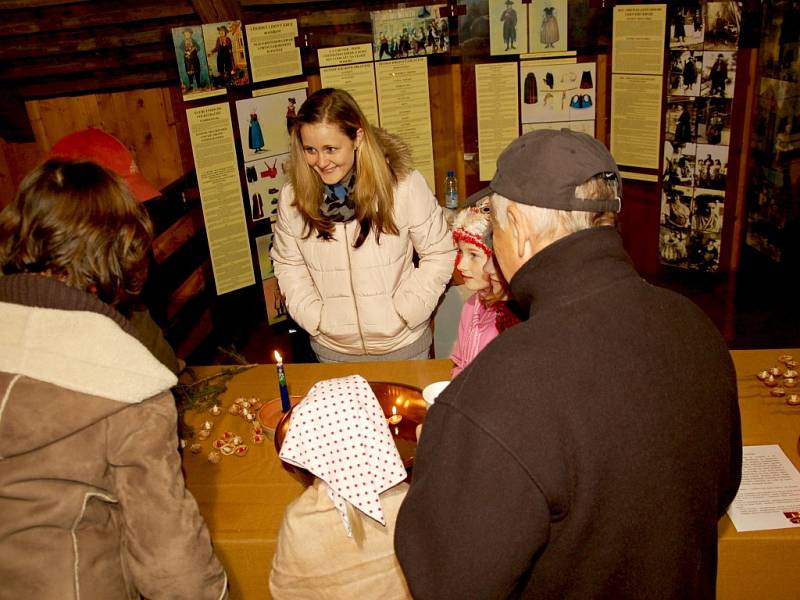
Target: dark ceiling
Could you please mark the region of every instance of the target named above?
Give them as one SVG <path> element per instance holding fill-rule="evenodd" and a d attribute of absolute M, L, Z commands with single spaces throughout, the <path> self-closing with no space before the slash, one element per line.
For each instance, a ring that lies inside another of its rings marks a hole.
<path fill-rule="evenodd" d="M 8 141 L 28 141 L 32 138 L 23 103 L 31 99 L 174 84 L 178 82 L 170 36 L 170 28 L 241 18 L 240 1 L 229 0 L 0 0 L 0 78 L 4 92 L 0 97 L 0 137 Z"/>
<path fill-rule="evenodd" d="M 370 41 L 369 11 L 398 4 L 383 0 L 62 0 L 0 0 L 0 80 L 3 92 L 0 96 L 0 138 L 8 142 L 25 142 L 34 140 L 24 103 L 31 99 L 57 97 L 179 84 L 170 30 L 174 28 L 237 19 L 250 23 L 297 17 L 306 39 L 320 46 Z M 321 3 L 330 6 L 330 10 L 320 10 Z"/>

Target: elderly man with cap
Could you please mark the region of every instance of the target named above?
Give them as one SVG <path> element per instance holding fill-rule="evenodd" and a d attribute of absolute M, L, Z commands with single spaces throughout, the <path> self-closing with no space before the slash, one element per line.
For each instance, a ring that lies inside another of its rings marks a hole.
<path fill-rule="evenodd" d="M 648 284 L 637 275 L 613 225 L 621 206 L 619 170 L 604 146 L 586 134 L 563 131 L 534 131 L 515 140 L 500 156 L 489 188 L 475 196 L 491 195 L 495 253 L 515 299 L 529 310 L 528 320 L 502 333 L 449 385 L 429 411 L 417 454 L 412 484 L 399 515 L 395 540 L 397 554 L 414 599 L 540 598 L 579 599 L 714 598 L 718 520 L 737 492 L 741 469 L 741 438 L 735 374 L 725 343 L 709 319 L 688 299 Z"/>

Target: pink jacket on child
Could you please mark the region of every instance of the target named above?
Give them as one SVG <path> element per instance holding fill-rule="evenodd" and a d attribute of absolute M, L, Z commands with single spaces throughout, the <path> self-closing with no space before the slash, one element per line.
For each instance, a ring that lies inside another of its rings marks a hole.
<path fill-rule="evenodd" d="M 450 378 L 455 378 L 474 358 L 487 344 L 499 334 L 496 324 L 496 310 L 491 307 L 487 308 L 478 300 L 478 294 L 473 294 L 465 303 L 462 309 L 459 323 L 457 340 L 450 359 L 455 363 Z"/>

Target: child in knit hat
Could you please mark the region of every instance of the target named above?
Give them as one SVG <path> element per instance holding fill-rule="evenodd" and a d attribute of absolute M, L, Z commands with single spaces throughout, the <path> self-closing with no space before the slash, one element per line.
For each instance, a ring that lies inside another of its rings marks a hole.
<path fill-rule="evenodd" d="M 453 224 L 453 238 L 458 248 L 456 267 L 462 275 L 466 288 L 475 292 L 465 303 L 461 313 L 456 344 L 451 357 L 454 364 L 452 374 L 453 378 L 461 372 L 487 344 L 503 330 L 520 321 L 507 306 L 507 285 L 494 263 L 491 239 L 490 206 L 488 198 L 484 198 L 475 205 L 463 209 L 456 217 Z"/>

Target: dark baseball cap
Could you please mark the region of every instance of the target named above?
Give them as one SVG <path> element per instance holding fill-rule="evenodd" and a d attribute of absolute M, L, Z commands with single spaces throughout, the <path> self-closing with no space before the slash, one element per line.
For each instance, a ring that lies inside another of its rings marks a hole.
<path fill-rule="evenodd" d="M 482 198 L 495 193 L 515 202 L 553 209 L 592 212 L 619 212 L 621 208 L 621 198 L 591 200 L 576 198 L 575 189 L 594 176 L 604 174 L 608 177 L 616 177 L 621 192 L 621 180 L 616 163 L 604 145 L 589 135 L 565 129 L 557 130 L 539 130 L 527 133 L 514 140 L 499 156 L 495 174 L 488 187 L 470 196 L 465 205 L 473 205 Z"/>

